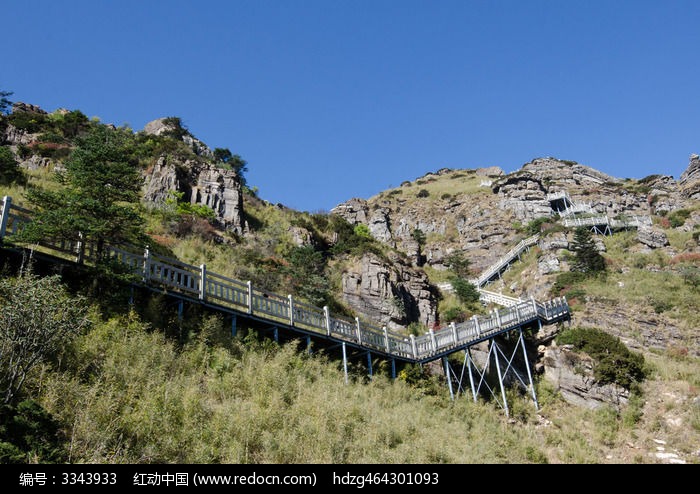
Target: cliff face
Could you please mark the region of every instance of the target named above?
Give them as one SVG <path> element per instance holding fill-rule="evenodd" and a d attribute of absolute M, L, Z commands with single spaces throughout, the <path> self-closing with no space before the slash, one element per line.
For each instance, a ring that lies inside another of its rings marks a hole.
<path fill-rule="evenodd" d="M 669 176 L 656 175 L 637 181 L 615 178 L 581 164 L 549 158 L 535 159 L 516 172 L 505 175 L 498 169 L 456 170 L 443 169 L 366 200 L 355 198 L 337 206 L 332 212 L 343 217 L 352 224 L 366 224 L 375 239 L 402 250 L 415 259 L 419 247 L 428 265 L 439 270 L 446 269 L 444 258 L 453 251 L 467 252 L 475 272 L 481 271 L 510 249 L 519 237 L 516 230 L 535 219 L 552 216 L 557 209 L 548 198 L 551 193 L 566 191 L 572 201 L 589 209 L 590 214 L 607 215 L 611 218 L 669 213 L 688 206 L 688 200 L 700 195 L 700 159 L 694 154 L 689 167 L 678 182 Z M 655 245 L 665 245 L 665 240 L 647 231 L 641 235 Z M 413 236 L 414 230 L 421 230 L 426 236 L 425 245 L 417 246 Z"/>
<path fill-rule="evenodd" d="M 700 200 L 700 156 L 694 153 L 690 158 L 689 166 L 681 176 L 679 181 L 682 194 L 686 197 L 690 199 Z"/>
<path fill-rule="evenodd" d="M 342 297 L 344 301 L 368 320 L 385 325 L 390 329 L 398 329 L 406 327 L 410 322 L 417 321 L 429 327 L 436 322 L 437 297 L 435 289 L 431 287 L 425 273 L 412 267 L 395 255 L 388 262 L 373 254 L 365 254 L 342 274 Z"/>
<path fill-rule="evenodd" d="M 245 222 L 243 216 L 243 209 L 242 188 L 240 178 L 233 170 L 223 169 L 209 163 L 189 160 L 183 162 L 175 161 L 169 162 L 165 156 L 159 158 L 155 165 L 145 173 L 144 188 L 144 199 L 148 202 L 155 204 L 163 204 L 167 198 L 171 197 L 173 192 L 183 192 L 183 199 L 193 204 L 204 205 L 213 209 L 219 226 L 240 235 L 245 231 Z"/>

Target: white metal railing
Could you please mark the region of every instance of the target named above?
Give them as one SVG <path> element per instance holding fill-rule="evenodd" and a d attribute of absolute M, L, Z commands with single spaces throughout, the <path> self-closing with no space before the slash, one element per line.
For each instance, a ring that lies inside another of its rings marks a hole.
<path fill-rule="evenodd" d="M 479 288 L 492 278 L 499 273 L 524 251 L 538 242 L 539 238 L 539 234 L 534 235 L 525 239 L 520 242 L 506 254 L 499 259 L 482 273 L 479 277 L 471 281 Z"/>
<path fill-rule="evenodd" d="M 507 307 L 511 307 L 519 304 L 523 302 L 523 299 L 507 296 L 502 294 L 489 291 L 479 288 L 480 300 L 487 303 L 493 303 Z"/>
<path fill-rule="evenodd" d="M 155 255 L 147 247 L 141 255 L 128 248 L 105 246 L 104 253 L 107 259 L 121 264 L 147 284 L 167 287 L 219 306 L 231 308 L 271 321 L 297 327 L 339 340 L 350 342 L 362 347 L 411 361 L 425 361 L 467 346 L 471 343 L 537 320 L 549 324 L 569 317 L 569 308 L 565 298 L 555 299 L 542 304 L 534 300 L 522 301 L 497 294 L 493 294 L 518 302 L 511 306 L 497 310 L 486 316 L 480 317 L 474 316 L 468 321 L 458 325 L 452 324 L 417 337 L 408 337 L 370 324 L 331 317 L 327 307 L 320 308 L 295 300 L 292 295 L 285 296 L 254 288 L 251 282 L 242 282 L 207 270 L 204 264 L 197 266 L 184 263 L 176 259 Z M 7 197 L 0 212 L 0 240 L 11 233 L 7 227 L 12 217 L 11 211 L 16 208 Z M 519 243 L 511 252 L 523 249 L 537 241 L 537 235 Z M 83 247 L 87 254 L 86 259 L 94 259 L 94 249 L 89 244 Z M 30 211 L 17 209 L 25 215 L 28 223 Z M 63 251 L 64 246 L 48 247 Z"/>

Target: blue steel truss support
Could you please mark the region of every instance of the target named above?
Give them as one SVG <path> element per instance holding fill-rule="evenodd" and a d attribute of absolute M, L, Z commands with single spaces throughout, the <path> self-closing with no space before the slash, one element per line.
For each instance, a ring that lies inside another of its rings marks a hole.
<path fill-rule="evenodd" d="M 184 300 L 180 299 L 179 301 L 178 299 L 178 319 L 181 323 L 183 321 L 184 307 Z"/>
<path fill-rule="evenodd" d="M 367 351 L 367 359 L 368 373 L 370 378 L 372 378 L 373 374 L 372 361 L 371 352 L 369 351 Z"/>
<path fill-rule="evenodd" d="M 447 383 L 451 400 L 454 401 L 454 393 L 452 385 L 451 374 L 451 369 L 447 357 L 443 357 L 442 360 L 443 360 L 445 375 L 446 375 Z"/>
<path fill-rule="evenodd" d="M 521 327 L 519 331 L 519 336 L 520 344 L 522 347 L 524 360 L 532 396 L 536 411 L 539 410 L 539 406 L 530 368 L 529 362 L 522 330 Z M 541 328 L 541 321 L 540 323 L 540 330 Z"/>
<path fill-rule="evenodd" d="M 306 337 L 306 346 L 307 352 L 309 355 L 312 354 L 312 343 L 311 338 L 308 334 Z"/>
<path fill-rule="evenodd" d="M 539 411 L 539 407 L 529 362 L 522 327 L 513 329 L 519 333 L 509 339 L 516 342 L 510 355 L 506 354 L 495 338 L 489 339 L 489 350 L 482 370 L 480 369 L 471 352 L 471 347 L 465 348 L 463 364 L 457 372 L 444 356 L 443 363 L 451 398 L 468 393 L 466 381 L 468 379 L 472 398 L 476 403 L 479 395 L 490 396 L 509 416 L 509 409 L 505 387 L 508 376 L 514 376 L 516 380 L 511 382 L 519 382 L 527 393 L 531 395 L 535 408 Z M 486 379 L 494 365 L 499 386 L 498 390 L 492 388 Z M 521 348 L 524 361 L 525 375 L 515 367 L 514 362 Z"/>
<path fill-rule="evenodd" d="M 231 336 L 234 337 L 237 335 L 237 317 L 234 313 L 231 316 Z"/>
<path fill-rule="evenodd" d="M 509 410 L 503 380 L 503 376 L 501 373 L 500 363 L 499 360 L 500 360 L 498 355 L 500 351 L 500 349 L 495 339 L 491 339 L 491 350 L 496 349 L 493 353 L 499 382 L 499 384 L 503 401 L 503 407 L 507 416 L 509 416 Z M 490 350 L 490 354 L 492 353 Z"/>
<path fill-rule="evenodd" d="M 392 379 L 396 380 L 396 360 L 393 358 L 391 358 L 391 375 Z"/>

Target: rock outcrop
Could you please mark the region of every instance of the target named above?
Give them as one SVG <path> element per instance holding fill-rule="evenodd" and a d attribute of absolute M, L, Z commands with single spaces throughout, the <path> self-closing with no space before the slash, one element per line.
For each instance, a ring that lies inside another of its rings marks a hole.
<path fill-rule="evenodd" d="M 689 166 L 682 174 L 679 181 L 681 192 L 684 196 L 690 199 L 700 199 L 700 156 L 694 153 L 690 158 Z"/>
<path fill-rule="evenodd" d="M 551 383 L 564 399 L 573 404 L 593 409 L 608 405 L 619 408 L 627 403 L 629 396 L 629 391 L 619 386 L 612 384 L 602 385 L 595 380 L 593 373 L 593 361 L 588 355 L 574 351 L 570 345 L 557 346 L 553 345 L 544 351 L 544 378 Z"/>
<path fill-rule="evenodd" d="M 144 200 L 156 204 L 162 204 L 176 192 L 183 192 L 183 199 L 193 204 L 205 205 L 213 209 L 216 215 L 216 219 L 220 226 L 239 235 L 243 233 L 245 229 L 243 214 L 242 188 L 240 178 L 235 171 L 219 168 L 209 163 L 192 161 L 188 160 L 183 163 L 175 162 L 171 163 L 164 157 L 160 157 L 151 170 L 146 172 L 144 191 Z"/>
<path fill-rule="evenodd" d="M 196 155 L 209 158 L 213 158 L 213 153 L 209 147 L 201 141 L 195 137 L 186 129 L 182 125 L 179 118 L 173 117 L 167 117 L 154 120 L 146 124 L 143 131 L 147 134 L 156 136 L 167 135 L 181 139 L 185 144 L 193 150 Z"/>
<path fill-rule="evenodd" d="M 385 325 L 391 329 L 402 329 L 412 321 L 416 321 L 431 327 L 436 321 L 437 297 L 434 289 L 429 283 L 427 277 L 423 272 L 408 265 L 397 255 L 393 255 L 389 263 L 374 254 L 368 253 L 357 260 L 355 264 L 344 272 L 342 278 L 342 299 L 368 320 Z"/>
<path fill-rule="evenodd" d="M 660 229 L 651 226 L 643 225 L 638 228 L 637 238 L 639 242 L 653 249 L 665 247 L 665 246 L 669 245 L 669 241 L 665 233 Z"/>

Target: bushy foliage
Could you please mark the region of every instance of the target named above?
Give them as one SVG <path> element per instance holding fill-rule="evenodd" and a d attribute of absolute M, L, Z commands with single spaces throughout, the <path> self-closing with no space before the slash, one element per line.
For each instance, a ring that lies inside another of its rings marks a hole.
<path fill-rule="evenodd" d="M 456 277 L 451 280 L 452 286 L 456 295 L 461 302 L 467 304 L 471 304 L 479 301 L 480 295 L 475 285 L 463 278 Z"/>
<path fill-rule="evenodd" d="M 643 355 L 631 351 L 617 338 L 601 330 L 592 328 L 572 328 L 564 331 L 558 335 L 556 340 L 558 344 L 563 345 L 568 344 L 590 356 L 595 361 L 594 376 L 600 384 L 614 383 L 628 389 L 642 381 L 646 376 L 647 372 Z"/>
<path fill-rule="evenodd" d="M 463 251 L 456 251 L 447 255 L 444 260 L 444 264 L 457 276 L 463 278 L 467 278 L 470 274 L 470 267 L 471 263 L 465 256 Z"/>
<path fill-rule="evenodd" d="M 58 177 L 65 187 L 57 190 L 31 189 L 27 196 L 37 209 L 34 221 L 23 230 L 20 240 L 34 242 L 50 237 L 76 241 L 80 240 L 96 242 L 98 259 L 106 242 L 118 243 L 126 241 L 132 241 L 140 235 L 143 221 L 138 211 L 139 195 L 143 181 L 130 153 L 129 137 L 124 131 L 112 130 L 105 126 L 98 126 L 91 129 L 90 133 L 78 139 L 76 147 L 65 165 L 67 171 Z"/>
<path fill-rule="evenodd" d="M 25 400 L 15 405 L 6 405 L 0 406 L 0 464 L 24 464 L 37 461 L 43 463 L 64 463 L 67 459 L 65 440 L 60 429 L 60 424 L 34 400 Z"/>
<path fill-rule="evenodd" d="M 422 189 L 417 193 L 417 197 L 420 198 L 425 198 L 430 196 L 430 192 L 426 189 Z"/>
<path fill-rule="evenodd" d="M 580 227 L 575 230 L 574 237 L 571 248 L 575 255 L 571 269 L 572 271 L 592 275 L 606 271 L 605 258 L 599 253 L 593 240 L 591 232 L 586 227 Z"/>
<path fill-rule="evenodd" d="M 11 404 L 22 388 L 28 375 L 34 367 L 51 357 L 82 329 L 89 325 L 85 315 L 85 306 L 82 300 L 69 296 L 61 284 L 58 276 L 41 278 L 26 274 L 18 279 L 0 279 L 0 390 L 4 404 Z"/>
<path fill-rule="evenodd" d="M 24 183 L 25 179 L 24 175 L 18 163 L 9 147 L 0 146 L 0 185 L 8 185 L 12 183 Z"/>
<path fill-rule="evenodd" d="M 679 209 L 670 213 L 667 217 L 669 221 L 670 227 L 677 228 L 684 225 L 686 220 L 690 217 L 691 213 L 688 209 Z"/>

